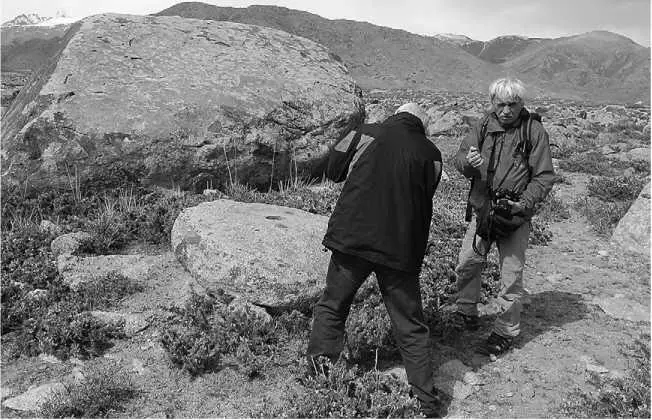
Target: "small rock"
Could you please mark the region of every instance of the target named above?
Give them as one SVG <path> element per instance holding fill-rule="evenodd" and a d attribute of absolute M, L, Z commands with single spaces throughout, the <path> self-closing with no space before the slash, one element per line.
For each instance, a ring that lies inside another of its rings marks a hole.
<path fill-rule="evenodd" d="M 491 362 L 495 362 L 497 361 L 497 357 L 493 354 L 490 354 L 489 359 L 490 357 Z"/>
<path fill-rule="evenodd" d="M 92 235 L 85 232 L 76 232 L 72 233 L 68 233 L 60 236 L 53 240 L 51 244 L 51 248 L 54 258 L 59 258 L 57 256 L 75 253 L 85 241 L 92 239 Z"/>
<path fill-rule="evenodd" d="M 535 390 L 532 384 L 524 384 L 519 390 L 519 392 L 521 400 L 526 401 L 535 397 Z"/>
<path fill-rule="evenodd" d="M 35 289 L 27 293 L 26 297 L 32 300 L 38 301 L 44 299 L 47 295 L 47 290 L 43 289 Z"/>
<path fill-rule="evenodd" d="M 602 250 L 598 252 L 598 256 L 603 257 L 607 257 L 609 256 L 609 252 L 605 250 Z"/>
<path fill-rule="evenodd" d="M 74 383 L 79 384 L 83 383 L 85 376 L 79 366 L 75 366 L 77 367 L 74 367 L 70 375 L 70 377 Z"/>
<path fill-rule="evenodd" d="M 60 359 L 53 355 L 43 353 L 39 355 L 39 359 L 40 359 L 45 362 L 53 364 L 60 364 L 62 363 Z"/>
<path fill-rule="evenodd" d="M 59 235 L 62 231 L 61 227 L 54 223 L 48 220 L 42 220 L 40 224 L 40 229 L 51 234 L 55 235 Z"/>
<path fill-rule="evenodd" d="M 35 413 L 40 411 L 44 403 L 55 394 L 66 392 L 66 386 L 59 382 L 54 382 L 45 384 L 35 387 L 20 395 L 3 401 L 2 406 L 15 410 Z"/>
<path fill-rule="evenodd" d="M 557 283 L 561 282 L 564 278 L 564 275 L 559 273 L 555 273 L 557 274 L 553 274 L 546 277 L 546 280 L 551 283 Z"/>
<path fill-rule="evenodd" d="M 445 393 L 454 399 L 460 401 L 465 399 L 472 394 L 474 389 L 469 385 L 457 380 L 450 379 L 450 377 L 444 376 L 434 378 L 435 387 L 439 390 Z"/>
<path fill-rule="evenodd" d="M 0 400 L 4 400 L 15 395 L 16 394 L 16 390 L 12 388 L 8 387 L 0 387 Z"/>
<path fill-rule="evenodd" d="M 447 362 L 439 367 L 438 374 L 441 375 L 448 376 L 455 379 L 462 379 L 466 373 L 471 371 L 471 368 L 467 366 L 459 360 L 455 359 Z"/>
<path fill-rule="evenodd" d="M 494 405 L 489 405 L 488 408 L 490 411 L 494 411 L 498 408 Z"/>
<path fill-rule="evenodd" d="M 407 374 L 404 368 L 402 367 L 394 367 L 394 368 L 384 371 L 383 374 L 394 377 L 395 378 L 407 384 L 408 383 Z"/>
<path fill-rule="evenodd" d="M 463 381 L 467 384 L 474 386 L 481 385 L 484 383 L 482 380 L 476 373 L 472 372 L 466 372 L 463 377 Z"/>
<path fill-rule="evenodd" d="M 585 368 L 587 371 L 596 373 L 601 374 L 608 373 L 609 371 L 607 368 L 599 364 L 595 359 L 590 356 L 581 356 L 580 359 L 585 364 Z"/>
<path fill-rule="evenodd" d="M 231 313 L 244 317 L 248 319 L 252 319 L 260 322 L 261 324 L 266 325 L 272 322 L 272 318 L 266 310 L 260 306 L 254 305 L 244 299 L 240 298 L 235 298 L 228 306 L 228 308 Z"/>
<path fill-rule="evenodd" d="M 138 359 L 133 359 L 132 362 L 132 367 L 133 371 L 140 375 L 144 374 L 146 371 L 143 361 L 142 361 Z"/>

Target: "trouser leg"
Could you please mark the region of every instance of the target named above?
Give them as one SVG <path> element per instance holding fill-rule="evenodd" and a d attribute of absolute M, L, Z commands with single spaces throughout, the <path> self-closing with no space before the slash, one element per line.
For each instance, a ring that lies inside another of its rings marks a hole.
<path fill-rule="evenodd" d="M 481 300 L 481 276 L 482 270 L 486 261 L 486 256 L 481 255 L 473 249 L 474 237 L 476 241 L 476 247 L 482 254 L 486 254 L 488 250 L 488 243 L 475 235 L 476 227 L 476 217 L 474 216 L 468 227 L 463 241 L 458 260 L 458 264 L 455 270 L 457 278 L 457 286 L 458 292 L 456 303 L 459 311 L 469 315 L 478 315 L 477 303 Z"/>
<path fill-rule="evenodd" d="M 438 400 L 434 394 L 433 374 L 430 335 L 429 329 L 425 322 L 419 284 L 418 274 L 410 274 L 387 268 L 377 268 L 376 272 L 382 296 L 392 323 L 393 330 L 405 367 L 409 383 L 414 394 L 419 400 L 424 411 L 436 410 L 438 406 Z"/>
<path fill-rule="evenodd" d="M 524 294 L 523 273 L 525 261 L 525 254 L 528 244 L 530 228 L 530 223 L 528 222 L 522 225 L 513 233 L 508 237 L 498 241 L 498 247 L 500 259 L 501 283 L 501 291 L 498 300 L 501 307 L 502 311 L 495 321 L 493 331 L 498 334 L 504 337 L 515 337 L 519 335 L 520 331 L 520 317 L 522 309 L 522 299 Z"/>
<path fill-rule="evenodd" d="M 308 356 L 316 357 L 321 355 L 326 356 L 333 360 L 337 359 L 342 351 L 346 320 L 355 295 L 361 285 L 371 272 L 372 264 L 366 260 L 353 256 L 333 251 L 330 261 L 326 278 L 326 286 L 320 299 L 315 306 L 313 312 L 313 323 L 307 351 Z"/>

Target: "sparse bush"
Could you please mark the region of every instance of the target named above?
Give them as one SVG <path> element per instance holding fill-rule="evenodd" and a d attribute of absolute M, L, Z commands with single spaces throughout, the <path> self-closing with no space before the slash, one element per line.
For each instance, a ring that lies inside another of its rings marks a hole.
<path fill-rule="evenodd" d="M 599 199 L 592 197 L 586 197 L 576 200 L 575 207 L 580 213 L 586 217 L 595 232 L 603 236 L 609 236 L 622 217 L 625 215 L 631 203 L 627 202 L 605 202 Z"/>
<path fill-rule="evenodd" d="M 90 357 L 99 355 L 111 345 L 112 338 L 123 337 L 122 325 L 108 325 L 90 315 L 87 311 L 113 308 L 123 297 L 143 289 L 140 285 L 117 273 L 110 273 L 104 278 L 81 285 L 79 289 L 74 291 L 61 283 L 61 279 L 58 275 L 49 285 L 44 296 L 39 299 L 32 298 L 23 293 L 15 300 L 3 307 L 3 321 L 9 324 L 3 327 L 3 333 L 13 330 L 17 331 L 17 338 L 12 347 L 13 356 L 26 355 L 37 355 L 41 353 L 53 354 L 64 360 L 71 356 Z"/>
<path fill-rule="evenodd" d="M 284 413 L 291 418 L 413 418 L 419 414 L 419 404 L 415 397 L 410 397 L 408 385 L 395 377 L 373 370 L 361 373 L 357 366 L 349 367 L 341 360 L 334 364 L 328 363 L 328 375 L 320 374 L 305 380 L 306 393 L 301 393 L 291 400 L 290 407 L 283 407 Z"/>
<path fill-rule="evenodd" d="M 561 410 L 564 416 L 575 418 L 650 418 L 650 335 L 645 335 L 633 343 L 628 350 L 629 356 L 633 356 L 633 362 L 626 377 L 622 378 L 606 378 L 596 374 L 592 374 L 590 382 L 599 390 L 595 393 L 587 394 L 578 390 L 570 395 L 570 400 L 563 404 Z"/>
<path fill-rule="evenodd" d="M 68 384 L 65 389 L 55 393 L 42 405 L 41 414 L 46 418 L 99 418 L 122 417 L 119 413 L 124 407 L 125 402 L 136 396 L 137 392 L 128 373 L 110 361 L 104 365 L 96 364 L 82 371 L 83 379 L 78 382 Z"/>
<path fill-rule="evenodd" d="M 100 355 L 111 346 L 111 339 L 123 337 L 122 326 L 106 324 L 86 312 L 79 312 L 76 303 L 65 300 L 53 304 L 48 308 L 44 308 L 36 317 L 26 320 L 22 325 L 17 338 L 15 351 L 19 354 L 35 356 L 41 353 L 51 354 L 61 359 L 67 359 L 71 356 L 86 358 Z"/>
<path fill-rule="evenodd" d="M 352 362 L 359 363 L 373 361 L 377 357 L 387 357 L 399 355 L 392 331 L 390 319 L 377 286 L 375 291 L 360 302 L 353 305 L 346 323 L 346 349 Z"/>
<path fill-rule="evenodd" d="M 560 160 L 559 165 L 560 169 L 572 172 L 581 172 L 596 175 L 602 175 L 611 174 L 613 170 L 612 164 L 599 152 L 595 151 L 588 151 L 580 154 L 572 154 L 565 159 Z"/>
<path fill-rule="evenodd" d="M 636 199 L 644 186 L 648 180 L 643 177 L 630 176 L 606 177 L 591 177 L 587 186 L 589 196 L 598 198 L 604 201 L 610 202 L 621 201 L 630 201 Z"/>
<path fill-rule="evenodd" d="M 244 373 L 251 378 L 260 375 L 259 369 L 266 365 L 269 358 L 283 333 L 282 328 L 277 322 L 263 323 L 238 313 L 227 311 L 226 301 L 213 298 L 194 295 L 189 300 L 183 310 L 177 310 L 165 324 L 161 341 L 173 363 L 189 372 L 193 376 L 220 370 L 223 358 L 228 355 L 234 356 L 239 365 L 246 368 Z"/>
<path fill-rule="evenodd" d="M 544 246 L 549 244 L 552 239 L 552 234 L 547 223 L 536 219 L 532 220 L 530 235 L 529 238 L 529 242 L 531 245 Z"/>
<path fill-rule="evenodd" d="M 562 221 L 570 218 L 570 211 L 569 206 L 557 197 L 554 191 L 551 191 L 545 201 L 540 204 L 537 209 L 533 220 L 538 220 L 544 223 L 549 223 Z"/>

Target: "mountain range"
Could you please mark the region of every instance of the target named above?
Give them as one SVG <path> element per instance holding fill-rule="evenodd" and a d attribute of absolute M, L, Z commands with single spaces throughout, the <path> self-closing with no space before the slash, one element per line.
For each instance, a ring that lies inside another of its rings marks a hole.
<path fill-rule="evenodd" d="M 197 2 L 183 2 L 161 11 L 155 15 L 174 15 L 189 18 L 236 22 L 271 27 L 316 41 L 328 47 L 334 57 L 346 65 L 354 79 L 365 89 L 409 88 L 442 91 L 485 92 L 490 82 L 497 77 L 508 75 L 519 77 L 527 83 L 533 95 L 564 98 L 593 102 L 650 102 L 650 50 L 621 35 L 605 31 L 596 31 L 563 38 L 530 38 L 518 36 L 502 36 L 485 42 L 474 40 L 463 35 L 445 34 L 426 36 L 364 22 L 340 19 L 332 20 L 307 12 L 275 6 L 250 6 L 246 8 L 221 7 Z M 63 33 L 57 26 L 48 29 L 32 26 L 2 26 L 2 71 L 32 71 L 54 53 Z"/>

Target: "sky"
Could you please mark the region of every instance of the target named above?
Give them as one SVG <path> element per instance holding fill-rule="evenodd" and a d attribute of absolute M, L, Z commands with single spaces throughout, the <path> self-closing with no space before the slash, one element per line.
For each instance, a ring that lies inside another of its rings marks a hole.
<path fill-rule="evenodd" d="M 413 33 L 425 35 L 448 33 L 468 36 L 476 40 L 487 41 L 501 35 L 520 35 L 530 37 L 554 38 L 573 35 L 596 30 L 607 30 L 621 34 L 646 47 L 650 47 L 650 0 L 509 0 L 505 1 L 477 0 L 266 0 L 249 1 L 243 0 L 207 0 L 202 2 L 220 6 L 245 7 L 254 4 L 276 5 L 310 12 L 329 19 L 346 19 L 369 22 L 377 25 L 406 30 Z M 0 4 L 0 21 L 4 22 L 24 13 L 36 13 L 42 16 L 53 16 L 60 10 L 75 18 L 82 18 L 93 14 L 106 13 L 148 14 L 158 12 L 181 1 L 172 0 L 2 0 Z"/>

